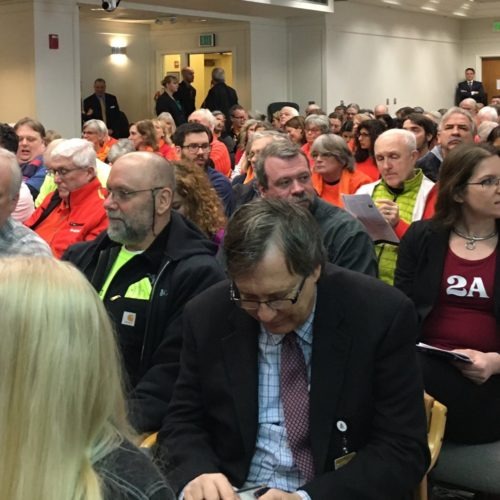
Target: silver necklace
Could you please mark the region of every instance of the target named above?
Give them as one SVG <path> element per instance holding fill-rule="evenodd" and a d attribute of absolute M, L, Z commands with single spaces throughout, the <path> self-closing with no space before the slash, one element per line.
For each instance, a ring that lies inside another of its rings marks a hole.
<path fill-rule="evenodd" d="M 493 238 L 498 235 L 497 230 L 486 236 L 482 237 L 478 237 L 464 234 L 460 232 L 455 228 L 452 228 L 453 232 L 458 236 L 466 240 L 465 247 L 468 250 L 472 251 L 476 249 L 476 242 L 488 240 Z"/>

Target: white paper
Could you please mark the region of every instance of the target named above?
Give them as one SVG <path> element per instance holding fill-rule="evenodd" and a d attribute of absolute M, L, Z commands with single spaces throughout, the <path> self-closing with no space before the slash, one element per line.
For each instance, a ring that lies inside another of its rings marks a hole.
<path fill-rule="evenodd" d="M 364 225 L 366 230 L 374 242 L 384 242 L 398 244 L 400 240 L 388 222 L 383 218 L 370 195 L 366 194 L 360 194 L 356 195 L 342 195 L 346 211 L 355 217 Z"/>
<path fill-rule="evenodd" d="M 500 79 L 497 79 L 496 82 L 496 90 L 500 90 Z"/>

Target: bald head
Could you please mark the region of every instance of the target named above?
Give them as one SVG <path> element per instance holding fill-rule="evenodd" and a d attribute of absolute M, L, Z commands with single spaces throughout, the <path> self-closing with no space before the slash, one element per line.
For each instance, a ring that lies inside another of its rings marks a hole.
<path fill-rule="evenodd" d="M 175 189 L 175 177 L 173 167 L 169 162 L 159 155 L 148 152 L 132 152 L 124 155 L 117 159 L 112 168 L 107 183 L 109 194 L 104 204 L 109 220 L 108 235 L 114 241 L 121 243 L 133 251 L 144 250 L 149 247 L 158 235 L 170 221 L 171 204 L 173 193 Z"/>

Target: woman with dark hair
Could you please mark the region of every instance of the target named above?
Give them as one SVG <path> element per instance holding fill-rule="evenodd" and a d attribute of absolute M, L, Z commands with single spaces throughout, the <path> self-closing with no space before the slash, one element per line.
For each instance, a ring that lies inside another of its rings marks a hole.
<path fill-rule="evenodd" d="M 374 181 L 378 180 L 381 177 L 374 158 L 374 145 L 377 138 L 380 134 L 386 130 L 385 126 L 380 120 L 374 119 L 362 121 L 358 126 L 355 135 L 355 150 L 354 155 L 356 163 L 356 168 L 370 177 Z"/>
<path fill-rule="evenodd" d="M 157 138 L 157 133 L 152 120 L 142 120 L 130 125 L 128 138 L 134 145 L 136 151 L 141 151 L 158 152 L 159 148 Z"/>
<path fill-rule="evenodd" d="M 304 117 L 300 116 L 296 116 L 289 119 L 285 124 L 285 130 L 289 137 L 292 141 L 300 146 L 304 145 L 306 142 L 305 121 Z"/>
<path fill-rule="evenodd" d="M 186 122 L 186 118 L 180 104 L 173 96 L 178 91 L 179 83 L 177 77 L 173 75 L 167 75 L 161 82 L 162 87 L 164 88 L 164 92 L 160 95 L 156 101 L 156 114 L 159 115 L 163 112 L 167 112 L 171 114 L 175 122 L 176 126 L 178 126 Z"/>
<path fill-rule="evenodd" d="M 500 264 L 500 254 L 498 233 L 500 214 L 500 159 L 496 153 L 486 148 L 473 145 L 461 145 L 451 150 L 442 163 L 435 214 L 433 219 L 412 224 L 400 244 L 394 284 L 410 297 L 416 306 L 421 326 L 420 341 L 433 346 L 469 356 L 470 362 L 449 360 L 432 354 L 420 353 L 425 390 L 448 407 L 446 436 L 449 440 L 465 443 L 482 443 L 500 440 Z"/>
<path fill-rule="evenodd" d="M 313 185 L 319 197 L 332 204 L 343 208 L 344 206 L 342 195 L 354 194 L 360 186 L 372 182 L 370 178 L 365 174 L 355 169 L 353 155 L 345 142 L 340 136 L 332 134 L 322 134 L 314 142 L 311 148 L 311 155 L 314 161 L 312 179 Z"/>
<path fill-rule="evenodd" d="M 500 151 L 500 126 L 497 126 L 490 132 L 487 138 L 487 143 L 490 144 Z"/>

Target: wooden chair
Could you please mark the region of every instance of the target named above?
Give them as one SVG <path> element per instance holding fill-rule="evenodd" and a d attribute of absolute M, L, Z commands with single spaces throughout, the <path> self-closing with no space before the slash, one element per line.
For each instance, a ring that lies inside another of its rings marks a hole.
<path fill-rule="evenodd" d="M 428 492 L 427 475 L 431 469 L 435 466 L 436 462 L 441 450 L 445 428 L 447 408 L 428 394 L 424 392 L 424 401 L 427 420 L 427 426 L 428 444 L 431 457 L 430 465 L 415 494 L 415 500 L 428 500 Z"/>

